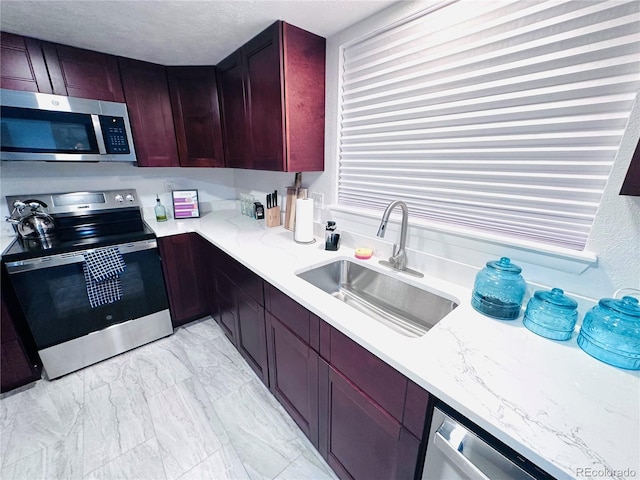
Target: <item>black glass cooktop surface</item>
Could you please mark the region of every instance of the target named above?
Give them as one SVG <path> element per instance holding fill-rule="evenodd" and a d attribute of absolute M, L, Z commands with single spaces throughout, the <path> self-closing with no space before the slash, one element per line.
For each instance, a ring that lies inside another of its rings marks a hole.
<path fill-rule="evenodd" d="M 147 224 L 142 221 L 137 227 L 122 228 L 118 232 L 116 228 L 98 235 L 80 231 L 76 232 L 57 232 L 58 234 L 49 238 L 41 240 L 26 240 L 19 237 L 14 240 L 2 255 L 2 262 L 12 262 L 88 249 L 103 247 L 156 238 L 155 234 Z"/>

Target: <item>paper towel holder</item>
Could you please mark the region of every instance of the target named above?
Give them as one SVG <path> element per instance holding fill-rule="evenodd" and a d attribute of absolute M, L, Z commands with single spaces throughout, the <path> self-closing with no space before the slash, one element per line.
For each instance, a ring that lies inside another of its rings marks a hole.
<path fill-rule="evenodd" d="M 306 245 L 310 245 L 316 243 L 316 240 L 313 234 L 313 223 L 312 212 L 306 212 L 305 221 L 305 226 L 306 232 L 299 231 L 299 225 L 303 225 L 298 217 L 303 213 L 302 203 L 312 202 L 312 200 L 306 197 L 306 191 L 304 197 L 296 199 L 295 219 L 294 228 L 294 233 L 293 238 L 296 243 Z M 310 205 L 305 205 L 304 210 L 306 211 Z M 303 237 L 302 241 L 295 237 Z M 307 240 L 310 235 L 311 239 Z"/>

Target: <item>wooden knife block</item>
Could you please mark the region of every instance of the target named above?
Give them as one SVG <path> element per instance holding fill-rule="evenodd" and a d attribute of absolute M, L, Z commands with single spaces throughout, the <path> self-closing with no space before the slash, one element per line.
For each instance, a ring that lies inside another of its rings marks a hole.
<path fill-rule="evenodd" d="M 265 221 L 266 227 L 275 227 L 281 225 L 281 208 L 278 206 L 266 209 L 265 214 Z"/>
<path fill-rule="evenodd" d="M 292 231 L 294 230 L 295 220 L 295 216 L 296 198 L 306 198 L 307 194 L 307 188 L 299 188 L 296 193 L 296 188 L 292 187 L 287 188 L 286 202 L 285 223 L 284 225 L 285 229 Z"/>

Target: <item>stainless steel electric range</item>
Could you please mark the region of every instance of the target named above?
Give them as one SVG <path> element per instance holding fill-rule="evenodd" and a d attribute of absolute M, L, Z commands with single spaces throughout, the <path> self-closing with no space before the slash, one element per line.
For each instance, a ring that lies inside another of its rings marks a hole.
<path fill-rule="evenodd" d="M 47 378 L 53 379 L 173 333 L 167 296 L 155 234 L 144 222 L 135 189 L 28 195 L 6 197 L 11 212 L 18 201 L 24 204 L 40 203 L 54 221 L 54 228 L 43 237 L 17 238 L 4 252 L 2 258 L 36 344 Z"/>

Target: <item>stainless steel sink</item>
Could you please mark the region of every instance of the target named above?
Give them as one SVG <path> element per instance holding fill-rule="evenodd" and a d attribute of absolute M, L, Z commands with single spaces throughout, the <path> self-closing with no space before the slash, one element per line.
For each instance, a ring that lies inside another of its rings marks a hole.
<path fill-rule="evenodd" d="M 419 337 L 423 335 L 446 315 L 458 306 L 454 301 L 409 284 L 396 277 L 369 268 L 358 263 L 347 260 L 339 260 L 296 274 L 301 278 L 354 308 L 368 315 L 375 320 L 408 337 Z"/>

